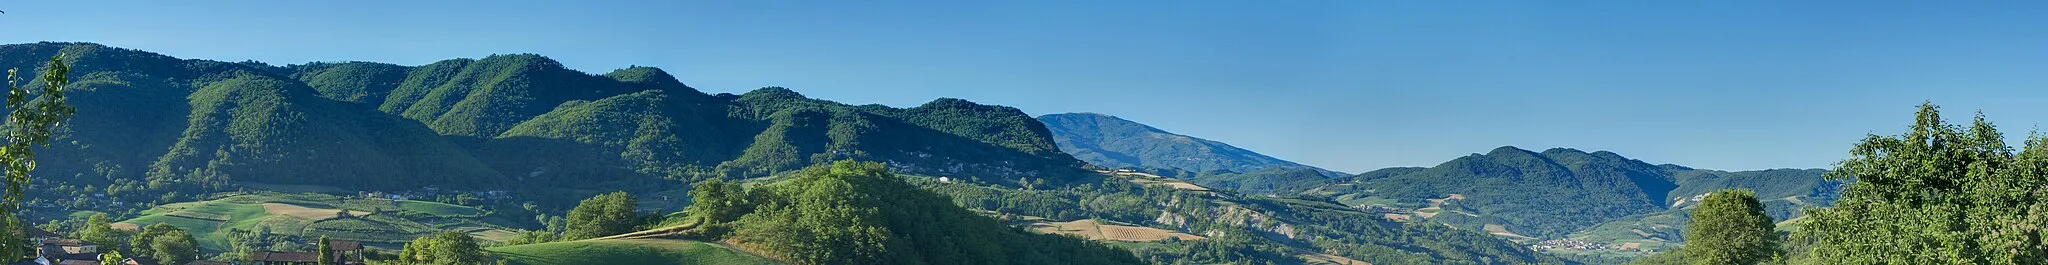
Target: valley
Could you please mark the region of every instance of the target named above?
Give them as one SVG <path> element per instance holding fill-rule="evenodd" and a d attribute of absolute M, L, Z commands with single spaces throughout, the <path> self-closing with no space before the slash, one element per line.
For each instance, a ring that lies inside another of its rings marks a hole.
<path fill-rule="evenodd" d="M 1113 116 L 1089 113 L 1029 116 L 1019 109 L 945 97 L 911 108 L 847 104 L 807 97 L 788 88 L 766 87 L 739 94 L 699 92 L 657 68 L 631 67 L 596 76 L 571 70 L 544 56 L 525 54 L 444 60 L 418 66 L 349 62 L 277 65 L 189 60 L 83 42 L 0 45 L 0 54 L 73 55 L 82 74 L 76 101 L 83 114 L 48 152 L 53 162 L 36 181 L 24 216 L 48 230 L 79 232 L 95 229 L 88 216 L 106 214 L 115 233 L 140 233 L 160 226 L 188 233 L 206 260 L 250 260 L 255 253 L 310 253 L 319 242 L 350 242 L 385 252 L 414 253 L 364 258 L 401 263 L 433 258 L 417 248 L 475 246 L 454 252 L 516 264 L 630 263 L 635 264 L 810 264 L 919 262 L 1132 264 L 1235 263 L 1339 264 L 1609 264 L 1665 253 L 1684 245 L 1691 211 L 1712 193 L 1733 189 L 1751 190 L 1772 222 L 1793 227 L 1806 211 L 1834 204 L 1844 182 L 1825 179 L 1822 169 L 1723 171 L 1645 162 L 1610 152 L 1555 148 L 1538 151 L 1505 146 L 1426 167 L 1396 167 L 1351 174 L 1295 163 L 1218 142 L 1170 132 Z M 120 131 L 135 124 L 155 124 L 152 132 Z"/>

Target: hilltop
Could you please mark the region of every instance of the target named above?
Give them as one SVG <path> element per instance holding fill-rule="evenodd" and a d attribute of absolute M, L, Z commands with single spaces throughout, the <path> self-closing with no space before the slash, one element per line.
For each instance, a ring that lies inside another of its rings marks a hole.
<path fill-rule="evenodd" d="M 1345 174 L 1276 158 L 1220 142 L 1169 132 L 1140 123 L 1105 114 L 1091 113 L 1064 113 L 1044 115 L 1038 117 L 1050 130 L 1060 149 L 1091 164 L 1112 168 L 1156 169 L 1164 175 L 1189 178 L 1201 175 L 1237 174 L 1258 172 L 1264 170 L 1306 170 L 1330 177 L 1341 176 Z"/>

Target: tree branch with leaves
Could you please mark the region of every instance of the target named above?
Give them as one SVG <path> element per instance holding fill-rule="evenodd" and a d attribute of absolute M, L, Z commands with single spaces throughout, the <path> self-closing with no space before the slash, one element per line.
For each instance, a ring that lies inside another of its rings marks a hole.
<path fill-rule="evenodd" d="M 29 248 L 20 234 L 11 232 L 25 228 L 18 218 L 27 187 L 31 179 L 29 173 L 36 167 L 34 147 L 48 146 L 56 127 L 73 115 L 74 108 L 65 101 L 64 88 L 69 82 L 67 76 L 70 70 L 60 54 L 50 59 L 41 78 L 45 85 L 35 92 L 22 88 L 17 80 L 19 69 L 8 69 L 8 93 L 6 99 L 6 108 L 9 112 L 4 125 L 6 144 L 0 147 L 0 169 L 4 169 L 6 182 L 4 193 L 0 195 L 0 229 L 0 249 L 0 255 L 7 257 L 26 256 Z"/>

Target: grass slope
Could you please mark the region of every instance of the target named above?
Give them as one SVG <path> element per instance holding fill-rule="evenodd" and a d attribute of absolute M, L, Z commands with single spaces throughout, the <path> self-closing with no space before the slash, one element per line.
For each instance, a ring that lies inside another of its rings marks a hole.
<path fill-rule="evenodd" d="M 258 193 L 232 196 L 213 200 L 169 204 L 143 211 L 143 216 L 116 223 L 117 228 L 130 228 L 165 223 L 182 228 L 192 233 L 205 250 L 222 251 L 228 248 L 227 235 L 234 230 L 248 231 L 267 230 L 274 234 L 312 238 L 324 235 L 337 239 L 371 242 L 399 243 L 427 233 L 443 230 L 463 230 L 478 234 L 504 233 L 503 225 L 481 221 L 482 210 L 470 207 L 431 202 L 401 200 L 396 202 L 382 199 L 356 199 L 317 194 Z M 353 218 L 337 217 L 340 211 L 348 211 Z"/>
<path fill-rule="evenodd" d="M 516 265 L 566 265 L 591 264 L 683 265 L 715 264 L 723 265 L 782 264 L 770 259 L 752 255 L 721 245 L 697 241 L 666 239 L 620 239 L 616 240 L 583 240 L 509 246 L 489 248 L 490 252 Z"/>

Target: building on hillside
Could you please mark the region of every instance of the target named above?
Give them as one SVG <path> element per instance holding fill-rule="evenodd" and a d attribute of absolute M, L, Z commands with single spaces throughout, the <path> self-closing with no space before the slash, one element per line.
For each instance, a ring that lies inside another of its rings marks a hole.
<path fill-rule="evenodd" d="M 44 245 L 53 245 L 59 247 L 62 251 L 62 253 L 77 254 L 82 253 L 98 253 L 97 245 L 82 240 L 74 239 L 58 239 L 56 240 L 46 241 Z"/>
<path fill-rule="evenodd" d="M 36 249 L 38 257 L 58 264 L 85 262 L 92 264 L 98 264 L 100 260 L 99 254 L 97 251 L 97 246 L 81 240 L 71 239 L 46 240 L 40 247 Z"/>
<path fill-rule="evenodd" d="M 33 227 L 25 227 L 27 228 L 15 231 L 15 234 L 29 240 L 32 245 L 40 245 L 44 242 L 62 239 L 62 236 L 52 232 Z"/>
<path fill-rule="evenodd" d="M 361 242 L 346 240 L 328 240 L 329 244 L 334 252 L 334 255 L 338 260 L 337 264 L 364 264 L 365 257 Z"/>
<path fill-rule="evenodd" d="M 122 260 L 120 264 L 129 265 L 159 265 L 160 263 L 153 259 L 145 257 L 136 257 L 134 258 L 129 258 Z"/>
<path fill-rule="evenodd" d="M 258 251 L 252 253 L 246 257 L 246 262 L 240 264 L 244 265 L 318 265 L 318 252 L 284 252 Z"/>

